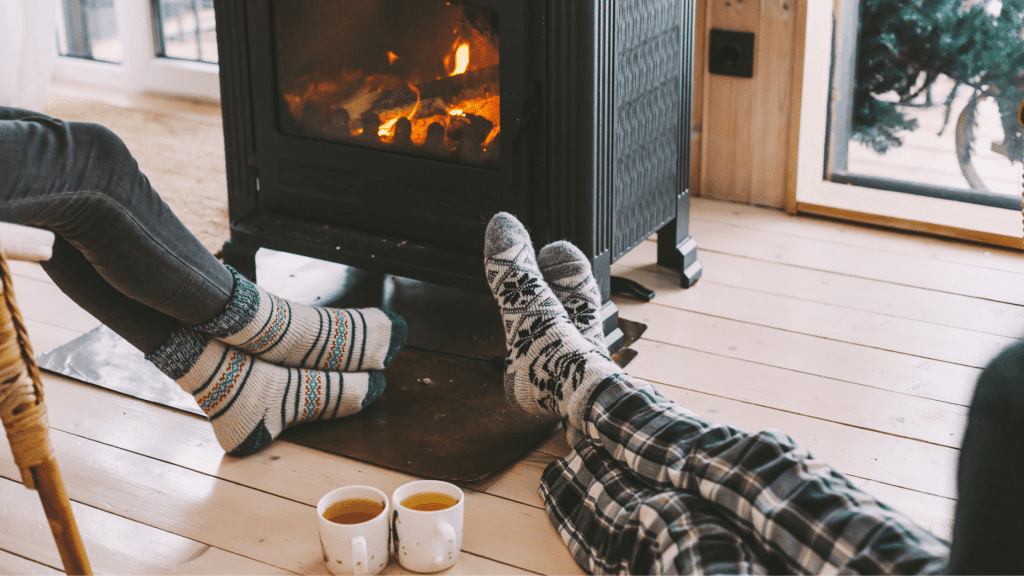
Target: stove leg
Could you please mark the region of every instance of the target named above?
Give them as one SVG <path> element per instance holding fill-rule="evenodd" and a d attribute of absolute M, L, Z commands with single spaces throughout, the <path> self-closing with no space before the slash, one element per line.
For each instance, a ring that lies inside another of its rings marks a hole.
<path fill-rule="evenodd" d="M 604 333 L 604 337 L 610 353 L 618 351 L 623 345 L 625 338 L 624 334 L 619 327 L 619 321 L 618 308 L 611 299 L 611 266 L 610 251 L 605 250 L 591 261 L 593 273 L 601 292 L 602 305 L 600 311 Z"/>
<path fill-rule="evenodd" d="M 602 307 L 600 311 L 601 316 L 605 333 L 605 343 L 607 344 L 609 353 L 614 353 L 620 349 L 624 344 L 625 336 L 623 332 L 619 327 L 619 310 L 613 301 L 609 300 Z"/>
<path fill-rule="evenodd" d="M 229 239 L 223 246 L 222 251 L 223 259 L 224 263 L 233 267 L 241 274 L 252 281 L 256 282 L 256 264 L 255 257 L 259 247 L 240 243 Z"/>
<path fill-rule="evenodd" d="M 686 215 L 682 213 L 658 231 L 657 248 L 657 264 L 678 269 L 681 275 L 681 287 L 690 288 L 695 284 L 702 274 L 702 265 L 697 258 L 697 243 L 688 233 L 688 195 L 682 195 L 686 202 Z"/>

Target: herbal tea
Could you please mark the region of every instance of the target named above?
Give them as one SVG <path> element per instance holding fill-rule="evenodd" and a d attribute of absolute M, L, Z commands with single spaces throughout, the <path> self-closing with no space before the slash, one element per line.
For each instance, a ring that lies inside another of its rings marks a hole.
<path fill-rule="evenodd" d="M 410 496 L 401 502 L 402 506 L 413 510 L 422 511 L 438 511 L 450 508 L 458 503 L 457 499 L 443 493 L 435 492 L 424 492 Z"/>
<path fill-rule="evenodd" d="M 329 506 L 323 514 L 324 518 L 332 522 L 340 524 L 357 524 L 368 521 L 376 517 L 384 510 L 384 506 L 379 502 L 373 500 L 363 499 L 347 499 L 335 503 Z"/>

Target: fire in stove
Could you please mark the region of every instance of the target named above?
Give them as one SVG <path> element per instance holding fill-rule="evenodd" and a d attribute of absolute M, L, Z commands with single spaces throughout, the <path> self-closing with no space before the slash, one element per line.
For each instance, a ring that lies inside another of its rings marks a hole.
<path fill-rule="evenodd" d="M 361 34 L 368 41 L 359 46 L 360 38 L 348 37 L 352 45 L 338 44 L 335 54 L 315 53 L 314 62 L 307 58 L 283 57 L 279 39 L 279 69 L 291 73 L 279 78 L 286 113 L 282 123 L 285 132 L 475 165 L 492 166 L 497 164 L 500 142 L 500 82 L 496 17 L 487 10 L 465 3 L 404 0 L 413 11 L 434 10 L 427 18 L 416 18 L 420 25 L 403 31 L 405 18 L 390 24 L 379 12 L 394 6 L 395 0 L 364 0 L 367 9 L 353 11 L 348 16 L 363 14 L 367 28 Z M 422 22 L 433 23 L 433 30 L 424 31 Z M 372 30 L 383 21 L 389 29 Z"/>

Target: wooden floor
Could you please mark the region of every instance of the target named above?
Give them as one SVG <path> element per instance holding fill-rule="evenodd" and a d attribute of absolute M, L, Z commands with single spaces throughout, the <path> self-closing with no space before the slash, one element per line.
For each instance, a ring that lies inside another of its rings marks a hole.
<path fill-rule="evenodd" d="M 629 371 L 654 382 L 665 395 L 704 415 L 745 429 L 780 428 L 863 487 L 944 538 L 950 534 L 958 450 L 974 383 L 985 363 L 1024 332 L 1024 258 L 1018 253 L 793 216 L 779 212 L 697 199 L 693 207 L 692 234 L 699 244 L 705 275 L 693 290 L 679 290 L 677 275 L 654 265 L 654 243 L 645 242 L 617 263 L 612 270 L 657 290 L 657 298 L 647 305 L 617 298 L 623 317 L 649 324 Z M 342 484 L 371 484 L 389 493 L 411 476 L 281 441 L 246 459 L 225 458 L 206 420 L 48 374 L 45 379 L 53 441 L 94 569 L 102 573 L 324 573 L 313 508 L 321 495 Z M 450 573 L 580 573 L 542 509 L 537 487 L 543 467 L 568 451 L 564 439 L 554 437 L 497 477 L 467 487 L 464 555 Z M 36 496 L 22 488 L 5 442 L 0 452 L 0 573 L 53 573 L 61 565 Z M 15 263 L 16 291 L 38 351 L 59 345 L 93 327 L 97 322 L 62 295 L 36 265 Z M 386 572 L 402 573 L 393 560 Z"/>

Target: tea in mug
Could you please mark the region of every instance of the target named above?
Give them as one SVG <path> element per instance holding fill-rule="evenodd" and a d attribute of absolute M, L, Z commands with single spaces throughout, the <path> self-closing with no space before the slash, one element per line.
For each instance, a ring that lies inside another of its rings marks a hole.
<path fill-rule="evenodd" d="M 438 511 L 447 509 L 453 507 L 458 503 L 457 499 L 444 493 L 434 492 L 424 492 L 410 496 L 401 502 L 402 506 L 413 510 L 422 511 Z"/>
<path fill-rule="evenodd" d="M 366 499 L 347 499 L 335 503 L 329 506 L 325 511 L 323 515 L 329 521 L 340 524 L 357 524 L 371 520 L 380 514 L 384 509 L 384 505 L 377 501 Z"/>

